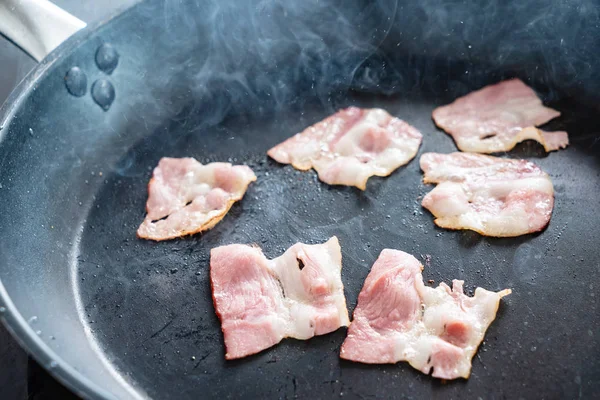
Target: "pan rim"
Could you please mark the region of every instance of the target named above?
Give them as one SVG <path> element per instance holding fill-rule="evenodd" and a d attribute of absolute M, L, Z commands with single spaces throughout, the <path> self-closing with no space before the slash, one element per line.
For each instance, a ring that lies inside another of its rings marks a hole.
<path fill-rule="evenodd" d="M 54 378 L 78 396 L 91 399 L 111 400 L 116 399 L 114 395 L 89 379 L 86 375 L 78 371 L 55 353 L 34 331 L 13 302 L 3 283 L 0 278 L 0 320 L 10 334 L 27 354 L 34 359 Z M 5 101 L 0 107 L 0 145 L 1 147 L 8 132 L 8 125 L 17 113 L 23 102 L 36 87 L 54 65 L 76 49 L 85 42 L 102 27 L 137 8 L 144 2 L 139 0 L 135 3 L 118 8 L 106 18 L 93 22 L 74 34 L 62 43 L 35 66 L 16 86 Z"/>

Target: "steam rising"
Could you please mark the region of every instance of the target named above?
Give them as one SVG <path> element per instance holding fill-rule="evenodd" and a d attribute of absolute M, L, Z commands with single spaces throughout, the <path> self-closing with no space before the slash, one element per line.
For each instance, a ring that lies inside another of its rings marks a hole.
<path fill-rule="evenodd" d="M 584 90 L 594 95 L 600 91 L 599 10 L 592 0 L 551 2 L 540 0 L 526 2 L 501 0 L 466 2 L 450 0 L 422 0 L 416 3 L 393 0 L 164 0 L 156 11 L 156 6 L 148 8 L 148 19 L 160 26 L 160 47 L 176 49 L 157 66 L 161 73 L 156 85 L 169 87 L 171 93 L 188 92 L 196 107 L 206 110 L 206 124 L 217 124 L 229 113 L 250 112 L 255 115 L 273 112 L 283 107 L 302 107 L 306 101 L 316 101 L 329 111 L 333 111 L 332 96 L 341 96 L 349 90 L 358 90 L 390 95 L 426 93 L 438 97 L 450 92 L 455 96 L 511 76 L 517 76 L 531 83 L 549 99 Z M 173 98 L 172 107 L 181 107 L 182 102 Z"/>
<path fill-rule="evenodd" d="M 183 2 L 167 0 L 163 6 L 161 19 L 167 33 L 161 40 L 188 51 L 179 51 L 176 58 L 168 61 L 171 79 L 169 85 L 186 85 L 193 93 L 198 102 L 213 109 L 212 123 L 218 123 L 231 108 L 253 107 L 252 112 L 259 114 L 269 112 L 282 106 L 292 106 L 303 102 L 305 98 L 317 99 L 327 107 L 332 91 L 343 91 L 351 86 L 357 71 L 367 58 L 375 53 L 389 31 L 396 6 L 396 2 L 359 2 L 306 0 L 302 1 L 267 0 L 229 0 L 191 1 Z"/>
<path fill-rule="evenodd" d="M 600 54 L 597 50 L 600 44 L 600 4 L 592 0 L 532 1 L 505 0 L 483 1 L 422 0 L 418 2 L 400 2 L 394 26 L 389 34 L 390 44 L 398 46 L 400 57 L 428 57 L 422 66 L 428 70 L 433 62 L 463 64 L 447 76 L 449 80 L 463 81 L 469 86 L 480 86 L 508 75 L 515 75 L 543 86 L 555 88 L 547 93 L 555 99 L 559 95 L 557 90 L 578 88 L 594 85 L 596 89 L 600 88 Z M 396 64 L 402 64 L 402 60 L 396 60 Z"/>

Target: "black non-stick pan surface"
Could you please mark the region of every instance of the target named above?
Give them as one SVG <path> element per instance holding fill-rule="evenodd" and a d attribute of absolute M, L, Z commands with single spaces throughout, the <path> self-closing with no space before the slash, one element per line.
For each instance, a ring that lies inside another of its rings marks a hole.
<path fill-rule="evenodd" d="M 428 2 L 417 4 L 302 1 L 298 2 L 146 2 L 105 23 L 77 34 L 45 60 L 24 82 L 3 109 L 0 152 L 0 309 L 2 320 L 37 360 L 77 393 L 90 398 L 393 398 L 594 398 L 600 389 L 599 248 L 600 174 L 597 61 L 597 9 L 586 3 L 545 4 Z M 471 379 L 443 383 L 400 363 L 396 365 L 363 365 L 338 359 L 346 328 L 307 341 L 287 340 L 259 354 L 236 361 L 225 361 L 222 334 L 211 300 L 209 277 L 209 249 L 229 243 L 257 243 L 269 257 L 276 257 L 295 242 L 320 243 L 335 235 L 340 239 L 343 256 L 342 278 L 350 312 L 373 262 L 383 248 L 401 249 L 414 255 L 425 264 L 424 278 L 438 283 L 464 278 L 468 292 L 479 286 L 492 290 L 511 288 L 473 361 Z M 527 141 L 503 157 L 531 159 L 551 175 L 557 200 L 549 227 L 541 233 L 506 239 L 487 238 L 468 231 L 451 232 L 435 227 L 431 215 L 420 206 L 420 198 L 432 188 L 423 184 L 417 158 L 426 151 L 456 152 L 451 137 L 436 129 L 431 119 L 431 110 L 484 85 L 517 76 L 531 84 L 547 103 L 564 114 L 546 128 L 568 130 L 572 142 L 567 149 L 546 155 L 538 144 Z M 322 184 L 313 172 L 300 172 L 266 158 L 268 148 L 341 108 L 351 105 L 382 108 L 416 126 L 425 136 L 418 157 L 386 178 L 371 178 L 365 191 Z M 149 178 L 160 157 L 196 157 L 200 162 L 225 161 L 249 164 L 259 178 L 216 227 L 205 234 L 159 243 L 137 239 L 134 233 L 143 218 Z M 102 43 L 110 43 L 121 57 L 111 75 L 100 71 L 93 58 Z M 76 98 L 65 89 L 64 76 L 75 65 L 87 75 L 86 95 Z M 100 78 L 114 86 L 115 98 L 106 111 L 90 96 L 90 86 Z"/>

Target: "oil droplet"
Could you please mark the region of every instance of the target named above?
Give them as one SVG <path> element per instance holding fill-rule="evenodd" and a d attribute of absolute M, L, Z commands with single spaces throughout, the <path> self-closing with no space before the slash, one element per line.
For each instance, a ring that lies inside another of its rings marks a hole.
<path fill-rule="evenodd" d="M 103 79 L 99 79 L 93 83 L 91 91 L 92 97 L 97 104 L 104 110 L 106 111 L 109 109 L 115 98 L 115 90 L 112 84 L 107 80 Z"/>
<path fill-rule="evenodd" d="M 118 63 L 119 55 L 112 45 L 105 43 L 99 47 L 96 53 L 95 58 L 96 63 L 99 69 L 107 74 L 111 74 L 116 68 Z"/>
<path fill-rule="evenodd" d="M 6 312 L 6 308 L 4 307 L 0 307 L 0 313 L 2 313 Z"/>
<path fill-rule="evenodd" d="M 84 71 L 83 72 L 80 68 L 75 66 L 70 69 L 66 74 L 64 79 L 66 88 L 70 94 L 76 97 L 80 97 L 86 94 L 87 88 L 87 77 Z"/>
<path fill-rule="evenodd" d="M 58 365 L 58 363 L 56 361 L 52 360 L 49 364 L 48 368 L 52 369 L 57 367 Z"/>

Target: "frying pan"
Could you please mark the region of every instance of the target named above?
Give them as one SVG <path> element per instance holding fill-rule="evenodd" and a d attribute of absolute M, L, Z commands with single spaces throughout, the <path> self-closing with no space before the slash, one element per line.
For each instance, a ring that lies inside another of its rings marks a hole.
<path fill-rule="evenodd" d="M 600 173 L 598 106 L 600 79 L 598 9 L 592 2 L 454 2 L 431 0 L 413 4 L 391 1 L 167 1 L 146 1 L 101 24 L 80 30 L 44 58 L 2 107 L 0 122 L 0 310 L 3 323 L 38 362 L 76 393 L 87 398 L 388 398 L 591 398 L 600 390 L 600 318 L 598 305 Z M 226 362 L 220 327 L 212 305 L 209 280 L 209 250 L 228 243 L 258 243 L 271 258 L 296 242 L 317 243 L 338 235 L 343 253 L 342 278 L 350 312 L 373 262 L 384 247 L 404 250 L 424 260 L 424 278 L 437 282 L 464 279 L 469 292 L 479 285 L 491 290 L 512 288 L 474 359 L 471 379 L 444 383 L 421 374 L 406 365 L 362 365 L 338 359 L 345 329 L 306 341 L 286 340 L 271 349 L 241 360 Z M 552 220 L 545 232 L 514 238 L 487 238 L 468 231 L 445 231 L 434 226 L 432 217 L 420 207 L 420 198 L 432 188 L 422 183 L 417 159 L 385 178 L 371 178 L 366 191 L 322 184 L 312 172 L 300 172 L 269 160 L 264 153 L 272 146 L 344 106 L 380 107 L 416 126 L 425 136 L 419 153 L 457 151 L 450 137 L 433 127 L 431 110 L 479 87 L 511 77 L 519 77 L 536 89 L 545 102 L 563 113 L 546 128 L 568 130 L 572 143 L 567 149 L 546 155 L 538 144 L 526 142 L 502 157 L 531 159 L 551 175 L 557 196 Z M 249 164 L 259 179 L 215 228 L 201 235 L 159 243 L 136 239 L 135 230 L 142 220 L 151 170 L 162 156 L 193 156 L 202 162 L 223 161 Z M 65 75 L 75 67 L 80 71 L 68 77 L 71 93 L 65 85 Z M 30 49 L 18 36 L 12 40 Z"/>

